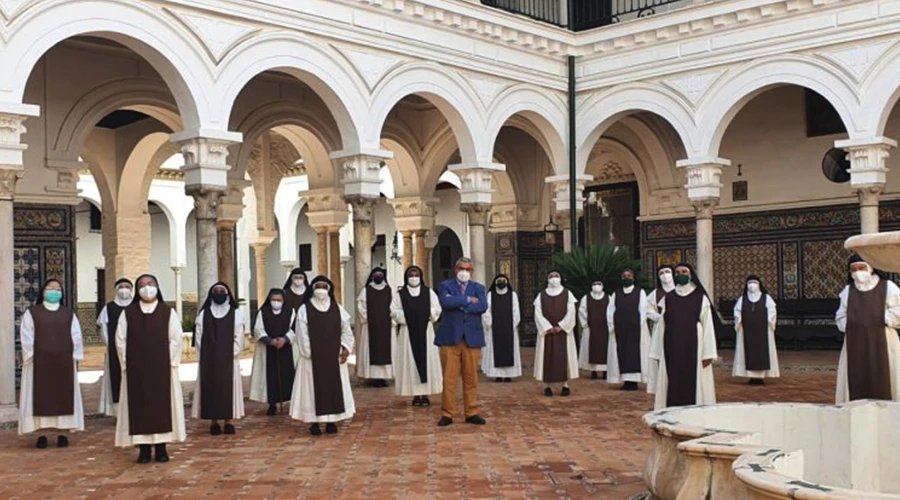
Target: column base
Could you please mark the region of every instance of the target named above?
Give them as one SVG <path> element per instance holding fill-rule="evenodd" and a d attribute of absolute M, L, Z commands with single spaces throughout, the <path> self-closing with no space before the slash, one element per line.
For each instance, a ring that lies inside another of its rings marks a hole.
<path fill-rule="evenodd" d="M 0 405 L 0 423 L 9 423 L 18 421 L 19 412 L 16 404 L 7 404 L 5 405 Z"/>

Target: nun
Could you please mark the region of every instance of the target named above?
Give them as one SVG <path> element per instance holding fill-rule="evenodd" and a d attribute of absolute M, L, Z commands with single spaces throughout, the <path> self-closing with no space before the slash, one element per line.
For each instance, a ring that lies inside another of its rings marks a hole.
<path fill-rule="evenodd" d="M 487 310 L 482 316 L 482 322 L 485 334 L 486 346 L 482 359 L 482 370 L 489 377 L 494 377 L 496 382 L 512 382 L 512 378 L 521 377 L 522 373 L 518 328 L 521 318 L 518 295 L 511 287 L 508 276 L 500 273 L 494 280 L 487 293 Z"/>
<path fill-rule="evenodd" d="M 307 278 L 305 272 L 299 268 L 295 268 L 290 273 L 283 287 L 285 294 L 285 305 L 295 313 L 304 302 L 307 296 Z"/>
<path fill-rule="evenodd" d="M 62 304 L 64 296 L 61 282 L 50 278 L 44 285 L 35 305 L 24 312 L 20 325 L 22 364 L 19 407 L 18 434 L 22 435 L 49 429 L 57 430 L 57 447 L 62 448 L 69 446 L 67 432 L 84 430 L 84 417 L 82 397 L 77 375 L 77 362 L 84 359 L 82 335 L 80 324 L 73 310 Z M 37 448 L 44 449 L 49 443 L 43 432 L 36 441 Z"/>
<path fill-rule="evenodd" d="M 777 319 L 776 304 L 757 276 L 750 275 L 746 280 L 743 294 L 737 301 L 734 308 L 734 320 L 736 336 L 736 344 L 732 376 L 749 378 L 748 385 L 764 385 L 764 378 L 780 378 L 780 373 L 775 338 Z"/>
<path fill-rule="evenodd" d="M 98 412 L 104 415 L 116 417 L 121 385 L 121 366 L 115 346 L 115 332 L 119 317 L 126 307 L 132 303 L 134 296 L 132 282 L 125 278 L 120 278 L 115 283 L 116 294 L 113 300 L 104 306 L 99 315 L 96 323 L 100 330 L 101 337 L 107 349 L 107 354 L 104 361 L 104 372 L 102 377 Z"/>
<path fill-rule="evenodd" d="M 854 253 L 849 262 L 850 283 L 840 292 L 840 305 L 836 315 L 836 323 L 839 330 L 845 334 L 837 372 L 836 403 L 840 404 L 861 399 L 891 400 L 900 401 L 900 341 L 896 330 L 900 327 L 900 289 L 892 282 L 886 279 L 860 256 Z"/>
<path fill-rule="evenodd" d="M 708 296 L 692 267 L 685 262 L 676 266 L 674 270 L 675 289 L 664 298 L 660 305 L 662 313 L 653 336 L 650 358 L 659 362 L 659 369 L 655 392 L 655 411 L 666 407 L 715 404 L 716 400 L 714 384 L 712 363 L 718 357 L 713 316 L 715 312 Z"/>
<path fill-rule="evenodd" d="M 412 406 L 431 406 L 429 396 L 443 392 L 443 375 L 439 349 L 434 342 L 435 337 L 434 324 L 440 316 L 442 308 L 437 295 L 433 290 L 422 284 L 422 270 L 416 266 L 411 266 L 404 272 L 404 284 L 394 295 L 391 307 L 392 319 L 398 330 L 395 395 L 406 397 L 413 397 Z"/>
<path fill-rule="evenodd" d="M 360 328 L 361 335 L 356 357 L 356 371 L 359 378 L 371 380 L 375 387 L 387 387 L 389 380 L 393 379 L 393 356 L 396 339 L 393 333 L 391 313 L 392 290 L 386 279 L 387 273 L 385 269 L 376 266 L 371 272 L 363 289 L 357 299 L 356 313 Z"/>
<path fill-rule="evenodd" d="M 326 423 L 325 433 L 332 434 L 339 432 L 336 423 L 354 417 L 355 407 L 347 364 L 347 360 L 354 347 L 354 337 L 351 328 L 351 317 L 343 307 L 335 300 L 333 283 L 324 276 L 317 276 L 307 290 L 307 296 L 297 315 L 296 326 L 300 353 L 291 402 L 290 413 L 292 418 L 310 424 L 309 433 L 318 437 L 323 433 L 319 424 Z"/>
<path fill-rule="evenodd" d="M 269 291 L 267 298 L 259 310 L 253 332 L 254 341 L 258 343 L 254 352 L 250 396 L 251 400 L 268 404 L 267 416 L 272 416 L 276 414 L 277 405 L 289 400 L 293 387 L 298 356 L 297 338 L 293 328 L 297 314 L 289 307 L 285 307 L 285 291 L 276 288 Z"/>
<path fill-rule="evenodd" d="M 540 292 L 534 301 L 534 312 L 538 335 L 534 367 L 534 378 L 545 383 L 544 395 L 550 397 L 554 396 L 551 384 L 562 383 L 561 396 L 570 396 L 569 380 L 578 378 L 578 362 L 574 331 L 577 319 L 576 300 L 573 294 L 563 286 L 561 274 L 554 270 L 548 273 L 546 290 Z"/>
<path fill-rule="evenodd" d="M 231 420 L 243 418 L 244 412 L 243 394 L 239 358 L 244 342 L 244 316 L 226 283 L 217 281 L 210 289 L 206 300 L 196 318 L 195 324 L 198 359 L 198 373 L 193 395 L 192 418 L 211 420 L 210 435 L 232 434 L 236 432 Z M 218 424 L 220 420 L 224 422 L 224 428 Z"/>
<path fill-rule="evenodd" d="M 621 274 L 622 288 L 613 294 L 610 301 L 610 315 L 609 356 L 609 371 L 608 382 L 612 384 L 622 382 L 621 390 L 633 391 L 638 389 L 638 384 L 647 382 L 646 375 L 648 368 L 651 337 L 647 323 L 647 299 L 645 291 L 636 287 L 634 270 L 626 269 Z"/>
<path fill-rule="evenodd" d="M 590 292 L 583 297 L 579 305 L 578 314 L 582 332 L 579 354 L 579 368 L 591 372 L 591 379 L 598 379 L 598 373 L 604 373 L 603 378 L 606 378 L 609 343 L 610 322 L 608 317 L 610 300 L 604 289 L 603 282 L 598 280 L 592 283 Z"/>
<path fill-rule="evenodd" d="M 115 443 L 117 447 L 139 446 L 138 463 L 150 463 L 152 445 L 155 449 L 155 461 L 162 463 L 169 461 L 166 444 L 172 442 L 183 442 L 186 438 L 182 389 L 178 371 L 182 355 L 182 325 L 176 311 L 166 304 L 158 288 L 158 282 L 153 275 L 142 275 L 135 281 L 137 297 L 120 316 L 116 330 L 115 343 L 122 369 L 122 375 Z"/>
<path fill-rule="evenodd" d="M 652 337 L 653 333 L 662 313 L 660 305 L 665 296 L 675 288 L 674 279 L 674 268 L 669 265 L 662 265 L 657 270 L 657 277 L 655 290 L 651 291 L 647 298 L 647 308 L 648 330 Z M 647 369 L 647 392 L 653 394 L 655 391 L 658 369 L 658 360 L 650 359 L 648 352 Z"/>

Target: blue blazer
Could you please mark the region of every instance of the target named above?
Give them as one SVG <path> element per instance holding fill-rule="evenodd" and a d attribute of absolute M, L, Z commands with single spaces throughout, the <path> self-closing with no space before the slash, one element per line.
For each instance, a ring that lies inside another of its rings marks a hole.
<path fill-rule="evenodd" d="M 485 347 L 485 339 L 481 316 L 487 311 L 486 291 L 484 285 L 472 281 L 468 283 L 464 296 L 460 290 L 459 282 L 454 278 L 443 282 L 439 285 L 438 294 L 442 309 L 442 314 L 438 331 L 435 337 L 435 346 L 455 346 L 464 340 L 468 346 L 478 348 Z M 470 297 L 478 298 L 478 303 L 474 304 L 470 302 Z"/>

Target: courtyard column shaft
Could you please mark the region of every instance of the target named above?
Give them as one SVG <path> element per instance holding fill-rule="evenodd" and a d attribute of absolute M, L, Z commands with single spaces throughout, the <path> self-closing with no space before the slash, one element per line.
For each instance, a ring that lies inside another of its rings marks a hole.
<path fill-rule="evenodd" d="M 217 224 L 219 204 L 227 189 L 227 173 L 230 168 L 227 162 L 228 146 L 241 141 L 241 134 L 227 132 L 210 132 L 189 131 L 171 135 L 171 140 L 180 144 L 184 158 L 185 192 L 194 199 L 197 239 L 197 249 L 198 303 L 203 304 L 210 287 L 218 281 L 219 263 Z"/>
<path fill-rule="evenodd" d="M 236 222 L 227 220 L 217 219 L 217 240 L 218 262 L 218 280 L 224 282 L 230 287 L 232 291 L 236 290 L 235 286 L 234 259 L 234 239 Z"/>
<path fill-rule="evenodd" d="M 272 238 L 261 238 L 252 244 L 254 250 L 256 271 L 256 289 L 257 311 L 267 299 L 269 288 L 267 281 L 267 252 L 273 241 Z"/>
<path fill-rule="evenodd" d="M 697 260 L 696 271 L 699 279 L 708 293 L 711 301 L 715 302 L 714 279 L 713 218 L 714 211 L 719 202 L 721 195 L 721 177 L 722 169 L 730 165 L 730 161 L 719 158 L 690 158 L 677 162 L 677 168 L 686 170 L 688 198 L 695 210 L 696 216 L 696 256 Z"/>
<path fill-rule="evenodd" d="M 8 109 L 0 108 L 0 230 L 4 236 L 0 245 L 0 371 L 0 421 L 15 421 L 18 415 L 16 403 L 15 378 L 16 369 L 15 328 L 14 217 L 13 207 L 17 181 L 22 177 L 24 169 L 24 155 L 27 145 L 21 142 L 21 135 L 27 131 L 23 123 L 30 117 L 39 115 L 39 110 L 36 106 L 24 105 L 10 105 Z"/>
<path fill-rule="evenodd" d="M 375 199 L 356 197 L 349 200 L 353 209 L 352 213 L 355 255 L 354 263 L 355 267 L 354 286 L 354 293 L 361 291 L 365 285 L 372 268 L 372 249 L 374 237 L 374 209 Z"/>
<path fill-rule="evenodd" d="M 425 274 L 426 264 L 426 251 L 425 238 L 428 231 L 424 230 L 417 230 L 414 232 L 415 236 L 415 265 L 421 268 Z"/>
<path fill-rule="evenodd" d="M 341 272 L 340 232 L 340 227 L 336 226 L 329 229 L 330 241 L 330 278 L 334 286 L 334 294 L 339 303 L 343 303 L 342 277 Z"/>
<path fill-rule="evenodd" d="M 183 267 L 175 266 L 170 268 L 173 270 L 175 279 L 175 295 L 176 293 L 175 301 L 176 311 L 180 319 L 183 319 L 183 286 L 182 281 Z"/>
<path fill-rule="evenodd" d="M 460 192 L 461 211 L 468 213 L 470 237 L 470 245 L 468 256 L 473 260 L 474 274 L 472 278 L 482 282 L 486 279 L 488 273 L 486 258 L 486 233 L 492 198 L 494 173 L 505 171 L 506 167 L 502 164 L 486 162 L 476 162 L 478 163 L 450 165 L 448 169 L 458 175 L 461 183 Z"/>
<path fill-rule="evenodd" d="M 568 174 L 551 176 L 545 178 L 545 182 L 551 185 L 552 191 L 552 200 L 554 223 L 558 225 L 562 228 L 564 241 L 564 251 L 569 253 L 572 249 L 571 220 L 572 216 L 570 206 L 570 183 Z M 584 192 L 586 183 L 591 181 L 594 177 L 587 175 L 580 175 L 576 177 L 576 198 L 575 203 L 576 209 L 575 218 L 579 217 L 583 212 L 583 208 L 585 203 Z"/>
<path fill-rule="evenodd" d="M 434 231 L 434 208 L 439 199 L 435 198 L 408 197 L 400 197 L 389 201 L 394 211 L 394 221 L 397 229 L 403 237 L 403 260 L 404 270 L 412 265 L 416 265 L 423 270 L 423 282 L 427 281 L 430 267 L 426 258 L 425 238 L 428 233 Z M 415 242 L 412 240 L 415 235 Z"/>
<path fill-rule="evenodd" d="M 340 273 L 340 258 L 339 231 L 348 221 L 350 215 L 347 202 L 344 198 L 343 188 L 331 187 L 310 190 L 302 195 L 307 199 L 309 225 L 317 232 L 317 275 L 334 277 L 335 273 Z M 332 246 L 334 254 L 329 262 L 329 235 L 332 231 L 337 234 L 331 236 Z M 332 242 L 337 237 L 337 243 Z M 334 286 L 341 286 L 336 282 Z M 329 267 L 332 271 L 329 276 Z"/>
<path fill-rule="evenodd" d="M 317 236 L 317 275 L 322 275 L 324 276 L 328 274 L 328 235 L 326 227 L 316 227 L 315 229 Z"/>
<path fill-rule="evenodd" d="M 403 244 L 403 265 L 404 271 L 413 265 L 413 243 L 412 239 L 413 231 L 407 230 L 401 232 Z"/>
<path fill-rule="evenodd" d="M 886 160 L 889 156 L 891 150 L 897 146 L 897 141 L 884 137 L 871 138 L 836 141 L 835 147 L 846 150 L 851 166 L 849 172 L 851 176 L 850 180 L 852 189 L 857 193 L 860 204 L 861 234 L 877 233 L 879 229 L 879 199 L 885 188 L 888 170 L 885 165 Z"/>

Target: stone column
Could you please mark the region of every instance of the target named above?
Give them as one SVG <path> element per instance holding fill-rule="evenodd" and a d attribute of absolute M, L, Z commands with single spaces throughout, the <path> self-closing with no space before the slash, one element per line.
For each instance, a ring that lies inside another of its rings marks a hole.
<path fill-rule="evenodd" d="M 269 239 L 261 240 L 252 244 L 254 250 L 256 270 L 257 308 L 261 307 L 268 295 L 269 288 L 267 284 L 267 251 L 273 240 Z"/>
<path fill-rule="evenodd" d="M 234 251 L 234 240 L 236 221 L 217 219 L 217 240 L 218 262 L 218 280 L 224 282 L 230 287 L 233 292 L 236 292 L 236 285 L 234 269 L 235 258 Z"/>
<path fill-rule="evenodd" d="M 471 203 L 462 205 L 461 208 L 468 216 L 468 221 L 470 236 L 470 251 L 469 256 L 473 262 L 474 272 L 472 278 L 473 279 L 483 283 L 487 276 L 486 245 L 486 240 L 487 226 L 490 210 L 490 205 Z"/>
<path fill-rule="evenodd" d="M 317 275 L 329 276 L 329 270 L 328 245 L 329 241 L 328 232 L 337 231 L 348 222 L 349 215 L 347 202 L 341 189 L 337 188 L 321 188 L 308 191 L 304 194 L 309 208 L 307 214 L 310 225 L 317 233 Z M 339 263 L 340 256 L 338 252 L 337 258 Z"/>
<path fill-rule="evenodd" d="M 434 231 L 433 229 L 429 231 L 429 235 L 425 239 L 425 253 L 424 262 L 426 267 L 423 270 L 426 277 L 427 277 L 426 284 L 430 284 L 433 280 L 432 272 L 433 270 L 431 263 L 432 263 L 432 258 L 433 250 L 436 246 L 438 242 L 438 237 L 434 235 Z"/>
<path fill-rule="evenodd" d="M 718 158 L 691 158 L 677 162 L 677 168 L 686 170 L 688 197 L 690 203 L 694 206 L 697 218 L 696 227 L 696 241 L 697 263 L 696 269 L 699 279 L 709 295 L 711 300 L 715 301 L 714 286 L 713 213 L 720 200 L 722 184 L 720 180 L 722 168 L 731 165 L 729 160 Z"/>
<path fill-rule="evenodd" d="M 572 241 L 571 220 L 572 216 L 569 202 L 570 198 L 570 180 L 568 175 L 548 176 L 545 180 L 552 187 L 552 203 L 554 212 L 553 217 L 556 224 L 559 225 L 563 232 L 564 244 L 564 251 L 569 253 L 572 249 Z M 573 216 L 577 219 L 582 214 L 585 201 L 584 194 L 585 184 L 594 178 L 589 175 L 578 175 L 576 179 L 576 212 Z"/>
<path fill-rule="evenodd" d="M 884 164 L 890 154 L 890 150 L 897 146 L 897 141 L 884 137 L 868 138 L 836 141 L 835 147 L 846 150 L 851 164 L 851 186 L 856 192 L 859 198 L 860 206 L 861 233 L 875 233 L 879 231 L 879 199 L 885 187 L 888 170 Z"/>
<path fill-rule="evenodd" d="M 493 184 L 493 173 L 505 171 L 505 165 L 487 162 L 478 162 L 452 165 L 447 168 L 459 176 L 461 183 L 460 194 L 461 210 L 469 214 L 470 246 L 468 255 L 473 261 L 475 271 L 473 278 L 483 282 L 487 275 L 486 250 L 486 226 L 492 200 Z"/>
<path fill-rule="evenodd" d="M 175 292 L 176 296 L 175 299 L 176 311 L 179 317 L 183 319 L 183 301 L 182 294 L 183 296 L 182 274 L 184 268 L 179 266 L 172 266 L 171 268 L 174 273 L 175 277 Z"/>
<path fill-rule="evenodd" d="M 27 131 L 24 124 L 28 117 L 40 115 L 38 106 L 22 105 L 5 105 L 0 108 L 0 231 L 4 236 L 0 242 L 0 421 L 4 422 L 17 420 L 18 415 L 16 403 L 15 378 L 16 367 L 15 344 L 14 232 L 14 221 L 13 206 L 17 182 L 23 175 L 24 155 L 27 145 L 21 142 L 21 135 Z"/>
<path fill-rule="evenodd" d="M 344 152 L 333 153 L 331 157 L 340 175 L 340 181 L 344 191 L 344 200 L 353 207 L 353 238 L 355 250 L 355 261 L 354 290 L 352 294 L 348 294 L 348 300 L 363 288 L 372 268 L 371 251 L 374 238 L 374 206 L 381 196 L 381 180 L 380 173 L 384 160 L 394 156 L 390 151 L 377 150 L 363 154 L 348 154 Z"/>
<path fill-rule="evenodd" d="M 352 196 L 347 199 L 353 209 L 352 214 L 354 238 L 355 256 L 354 262 L 355 268 L 353 296 L 361 291 L 365 285 L 372 268 L 372 250 L 374 235 L 374 211 L 375 199 L 359 196 Z"/>
<path fill-rule="evenodd" d="M 198 294 L 198 304 L 204 302 L 209 289 L 218 279 L 218 247 L 217 220 L 219 203 L 227 188 L 227 173 L 230 168 L 227 162 L 228 146 L 241 140 L 240 134 L 230 132 L 194 130 L 173 134 L 170 140 L 180 144 L 184 158 L 185 192 L 194 198 L 197 238 Z"/>
<path fill-rule="evenodd" d="M 343 303 L 342 287 L 341 264 L 340 239 L 339 227 L 333 227 L 329 229 L 330 241 L 330 278 L 334 285 L 334 294 L 338 301 Z"/>
<path fill-rule="evenodd" d="M 413 231 L 401 231 L 402 238 L 403 244 L 403 263 L 404 271 L 413 265 L 413 243 L 412 239 Z"/>
<path fill-rule="evenodd" d="M 328 276 L 328 231 L 327 227 L 316 227 L 315 229 L 317 236 L 317 275 Z"/>
<path fill-rule="evenodd" d="M 424 271 L 427 268 L 425 259 L 426 255 L 426 249 L 425 240 L 427 232 L 426 230 L 417 230 L 414 232 L 415 236 L 415 254 L 414 263 Z"/>

